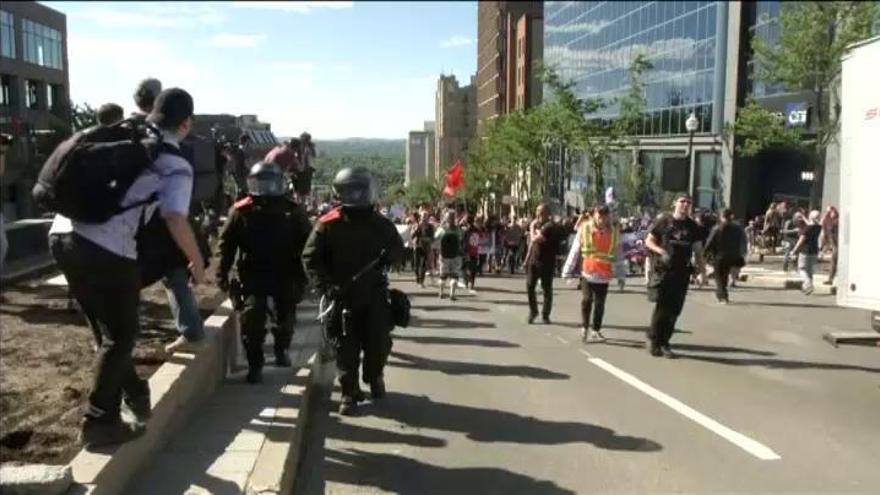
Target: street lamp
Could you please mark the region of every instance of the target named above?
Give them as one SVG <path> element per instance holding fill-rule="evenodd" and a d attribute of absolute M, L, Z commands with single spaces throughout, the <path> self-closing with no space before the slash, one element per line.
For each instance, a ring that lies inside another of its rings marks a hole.
<path fill-rule="evenodd" d="M 688 148 L 687 155 L 689 158 L 691 156 L 693 143 L 693 137 L 694 133 L 699 129 L 700 122 L 694 112 L 691 112 L 685 122 L 685 127 L 689 134 Z"/>

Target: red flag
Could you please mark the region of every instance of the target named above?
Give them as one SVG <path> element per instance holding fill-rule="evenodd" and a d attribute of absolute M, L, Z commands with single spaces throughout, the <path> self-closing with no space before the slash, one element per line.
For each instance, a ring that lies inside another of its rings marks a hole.
<path fill-rule="evenodd" d="M 457 160 L 453 166 L 449 170 L 446 175 L 446 185 L 443 192 L 448 196 L 454 196 L 460 188 L 464 186 L 463 167 L 461 161 Z"/>

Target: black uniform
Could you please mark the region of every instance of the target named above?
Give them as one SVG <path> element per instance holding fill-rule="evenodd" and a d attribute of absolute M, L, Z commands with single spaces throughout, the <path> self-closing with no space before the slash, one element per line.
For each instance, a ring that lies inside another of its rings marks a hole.
<path fill-rule="evenodd" d="M 654 255 L 654 270 L 648 285 L 649 299 L 656 303 L 648 333 L 652 351 L 668 348 L 670 339 L 674 331 L 676 321 L 683 308 L 693 268 L 691 260 L 695 247 L 700 247 L 699 227 L 694 220 L 689 217 L 678 221 L 671 215 L 663 215 L 650 227 L 650 233 L 669 254 L 669 260 L 662 260 Z"/>
<path fill-rule="evenodd" d="M 306 280 L 300 257 L 311 226 L 303 209 L 285 197 L 262 197 L 246 196 L 231 208 L 228 219 L 221 232 L 219 248 L 222 255 L 218 275 L 221 284 L 228 283 L 229 272 L 238 252 L 237 271 L 241 286 L 242 305 L 240 311 L 242 340 L 251 370 L 259 373 L 264 361 L 262 346 L 265 338 L 267 317 L 272 324 L 276 357 L 285 359 L 292 338 L 296 305 L 299 301 Z M 270 297 L 274 305 L 269 305 Z"/>
<path fill-rule="evenodd" d="M 362 376 L 364 383 L 372 385 L 382 378 L 383 369 L 392 346 L 390 334 L 393 326 L 387 292 L 388 284 L 384 269 L 401 261 L 404 250 L 404 245 L 393 223 L 382 216 L 371 207 L 339 207 L 320 217 L 307 242 L 302 255 L 304 265 L 312 281 L 326 294 L 335 300 L 338 309 L 331 318 L 328 330 L 330 334 L 337 337 L 337 366 L 340 372 L 340 383 L 344 400 L 359 397 L 358 374 L 361 352 L 364 352 Z M 352 283 L 352 278 L 379 257 L 384 249 L 382 260 Z"/>

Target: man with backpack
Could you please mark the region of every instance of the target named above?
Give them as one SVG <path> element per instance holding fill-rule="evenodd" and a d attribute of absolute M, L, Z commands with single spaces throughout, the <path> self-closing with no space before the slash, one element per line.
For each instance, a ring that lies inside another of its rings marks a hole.
<path fill-rule="evenodd" d="M 435 236 L 440 242 L 440 252 L 439 269 L 440 273 L 439 294 L 439 298 L 442 299 L 444 292 L 444 285 L 448 278 L 450 287 L 450 300 L 456 301 L 455 291 L 462 265 L 463 247 L 463 236 L 460 229 L 456 224 L 455 211 L 448 211 L 445 215 L 442 225 L 436 231 Z"/>
<path fill-rule="evenodd" d="M 159 217 L 153 217 L 144 228 L 144 245 L 139 257 L 143 287 L 151 285 L 161 278 L 169 303 L 170 310 L 179 334 L 177 339 L 165 347 L 165 351 L 171 354 L 178 351 L 195 350 L 194 344 L 202 340 L 204 336 L 203 324 L 197 300 L 189 285 L 189 273 L 186 266 L 188 260 L 176 247 L 169 235 L 167 228 Z M 162 86 L 159 80 L 150 78 L 140 82 L 134 96 L 134 101 L 140 111 L 133 114 L 131 118 L 136 123 L 145 123 L 148 115 L 153 109 L 155 99 L 161 92 Z M 190 162 L 191 169 L 196 164 Z"/>
<path fill-rule="evenodd" d="M 193 101 L 186 91 L 174 88 L 161 92 L 147 120 L 160 131 L 161 136 L 151 136 L 142 128 L 133 128 L 131 122 L 78 134 L 61 144 L 46 162 L 34 191 L 36 202 L 72 219 L 72 234 L 64 239 L 58 249 L 70 262 L 61 268 L 82 311 L 92 316 L 102 335 L 102 345 L 81 433 L 82 442 L 86 448 L 123 443 L 139 435 L 143 428 L 122 422 L 120 411 L 122 399 L 140 424 L 146 422 L 151 413 L 148 383 L 137 375 L 131 355 L 140 329 L 138 306 L 142 280 L 138 263 L 138 233 L 145 220 L 157 214 L 164 219 L 173 239 L 188 259 L 193 282 L 197 284 L 204 280 L 204 261 L 187 218 L 192 187 L 192 169 L 179 154 L 179 143 L 192 129 Z M 119 140 L 113 133 L 130 135 L 135 131 L 143 140 Z M 108 185 L 107 174 L 115 178 Z M 103 140 L 97 133 L 111 136 Z"/>

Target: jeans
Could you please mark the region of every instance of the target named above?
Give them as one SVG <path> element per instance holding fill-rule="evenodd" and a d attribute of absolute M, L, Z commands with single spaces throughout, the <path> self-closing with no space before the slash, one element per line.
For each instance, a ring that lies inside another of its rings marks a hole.
<path fill-rule="evenodd" d="M 425 280 L 425 276 L 428 268 L 428 253 L 429 251 L 423 248 L 418 247 L 414 249 L 414 266 L 417 284 L 423 284 Z"/>
<path fill-rule="evenodd" d="M 648 337 L 653 348 L 668 346 L 675 329 L 676 320 L 682 311 L 689 284 L 689 274 L 683 273 L 673 274 L 668 272 L 662 279 L 659 286 L 655 308 L 652 314 L 651 322 L 648 332 Z"/>
<path fill-rule="evenodd" d="M 198 303 L 189 284 L 189 271 L 184 267 L 178 267 L 169 271 L 162 280 L 169 302 L 170 309 L 179 333 L 191 342 L 200 341 L 204 336 L 204 329 Z"/>
<path fill-rule="evenodd" d="M 536 287 L 540 279 L 543 295 L 543 309 L 542 314 L 544 318 L 549 318 L 552 309 L 554 272 L 555 268 L 551 263 L 547 265 L 532 265 L 527 268 L 527 292 L 530 311 L 530 315 L 538 315 L 538 309 Z"/>
<path fill-rule="evenodd" d="M 141 284 L 139 268 L 135 260 L 121 257 L 80 236 L 74 234 L 60 238 L 59 254 L 69 262 L 62 268 L 74 296 L 82 310 L 101 331 L 102 341 L 86 416 L 89 420 L 114 421 L 119 419 L 121 401 L 123 394 L 128 399 L 135 399 L 150 395 L 148 383 L 137 375 L 132 357 L 132 352 L 139 333 L 139 295 Z"/>
<path fill-rule="evenodd" d="M 798 270 L 803 280 L 802 292 L 811 293 L 813 290 L 813 276 L 818 256 L 814 254 L 805 254 L 801 253 L 798 258 Z"/>
<path fill-rule="evenodd" d="M 783 240 L 782 243 L 784 252 L 783 269 L 784 271 L 788 271 L 788 268 L 791 261 L 792 254 L 792 250 L 794 246 L 796 241 L 788 240 Z"/>
<path fill-rule="evenodd" d="M 716 259 L 714 269 L 716 289 L 715 290 L 716 299 L 719 301 L 729 301 L 728 286 L 731 270 L 734 264 L 729 260 L 720 257 Z"/>
<path fill-rule="evenodd" d="M 581 280 L 581 286 L 583 298 L 581 303 L 582 323 L 584 329 L 588 329 L 591 314 L 592 312 L 592 326 L 593 330 L 597 331 L 601 330 L 609 284 L 591 283 Z M 595 302 L 595 308 L 592 307 Z"/>

